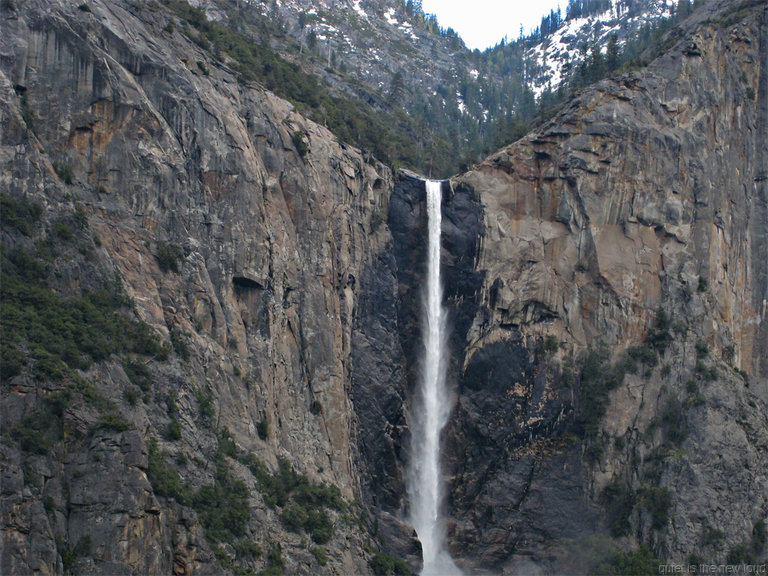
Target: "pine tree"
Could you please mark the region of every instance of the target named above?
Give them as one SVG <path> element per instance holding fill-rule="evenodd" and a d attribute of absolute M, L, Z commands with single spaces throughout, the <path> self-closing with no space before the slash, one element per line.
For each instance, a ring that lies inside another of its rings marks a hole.
<path fill-rule="evenodd" d="M 618 35 L 613 31 L 609 36 L 607 44 L 606 63 L 606 69 L 610 72 L 618 68 L 619 63 Z"/>
<path fill-rule="evenodd" d="M 389 103 L 394 106 L 398 105 L 402 100 L 406 90 L 402 70 L 397 70 L 394 74 L 390 83 L 389 99 Z"/>

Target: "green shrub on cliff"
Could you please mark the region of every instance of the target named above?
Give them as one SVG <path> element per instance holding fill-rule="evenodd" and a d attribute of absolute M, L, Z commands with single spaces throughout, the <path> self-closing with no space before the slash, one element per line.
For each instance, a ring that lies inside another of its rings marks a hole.
<path fill-rule="evenodd" d="M 152 390 L 152 374 L 146 364 L 138 360 L 132 360 L 124 359 L 122 363 L 122 367 L 130 381 L 141 389 L 141 391 L 146 393 Z"/>
<path fill-rule="evenodd" d="M 180 271 L 179 262 L 184 259 L 184 253 L 180 246 L 170 243 L 160 243 L 157 248 L 156 259 L 160 268 L 164 272 L 170 272 L 179 273 Z"/>
<path fill-rule="evenodd" d="M 576 423 L 577 430 L 586 437 L 593 437 L 598 434 L 600 421 L 605 414 L 610 392 L 618 386 L 623 379 L 623 373 L 610 365 L 606 350 L 593 350 L 588 351 L 582 366 L 580 381 L 579 399 Z"/>
<path fill-rule="evenodd" d="M 26 236 L 30 235 L 34 227 L 39 223 L 42 213 L 42 206 L 36 202 L 31 202 L 25 197 L 17 201 L 4 193 L 0 193 L 0 222 L 2 226 L 17 230 Z"/>
<path fill-rule="evenodd" d="M 368 562 L 369 567 L 375 576 L 411 576 L 412 572 L 408 567 L 403 560 L 394 557 L 377 550 L 371 549 L 369 551 L 372 555 Z"/>
<path fill-rule="evenodd" d="M 154 493 L 159 496 L 164 496 L 171 497 L 181 503 L 185 503 L 188 499 L 190 494 L 189 488 L 181 482 L 178 472 L 174 469 L 170 467 L 167 461 L 167 454 L 160 450 L 156 440 L 152 439 L 148 442 L 148 477 L 152 486 Z"/>
<path fill-rule="evenodd" d="M 671 495 L 669 491 L 666 487 L 652 487 L 650 488 L 645 488 L 639 491 L 639 503 L 651 514 L 652 527 L 657 530 L 663 529 L 667 525 L 669 518 L 669 510 L 671 506 Z"/>
<path fill-rule="evenodd" d="M 615 480 L 604 489 L 603 496 L 603 500 L 606 510 L 606 523 L 612 536 L 617 537 L 625 536 L 629 533 L 630 527 L 629 519 L 635 504 L 635 496 L 632 490 L 628 487 L 626 483 L 620 480 Z"/>
<path fill-rule="evenodd" d="M 265 501 L 271 508 L 281 508 L 280 517 L 281 521 L 288 530 L 296 532 L 306 531 L 317 544 L 324 544 L 332 538 L 334 529 L 332 520 L 327 510 L 343 511 L 346 507 L 338 487 L 330 484 L 312 482 L 306 476 L 295 471 L 288 461 L 279 458 L 277 471 L 270 473 L 264 464 L 253 455 L 238 453 L 237 458 L 248 466 L 258 483 Z"/>
<path fill-rule="evenodd" d="M 315 546 L 310 550 L 313 555 L 320 566 L 324 566 L 327 565 L 328 557 L 326 549 L 321 546 Z"/>
<path fill-rule="evenodd" d="M 654 576 L 658 574 L 658 569 L 660 562 L 653 553 L 647 544 L 642 544 L 638 550 L 634 552 L 615 552 L 604 562 L 598 566 L 594 573 L 609 576 Z"/>
<path fill-rule="evenodd" d="M 250 516 L 249 493 L 247 486 L 240 480 L 235 478 L 224 460 L 217 459 L 217 470 L 214 483 L 202 487 L 191 496 L 190 503 L 197 513 L 206 531 L 206 537 L 215 542 L 222 541 L 230 542 L 244 535 L 248 520 Z"/>
<path fill-rule="evenodd" d="M 288 530 L 299 533 L 302 529 L 309 533 L 314 541 L 319 544 L 325 544 L 330 540 L 333 534 L 333 525 L 331 520 L 327 513 L 320 506 L 306 506 L 297 502 L 292 502 L 285 507 L 280 516 L 281 521 Z"/>
<path fill-rule="evenodd" d="M 0 295 L 3 311 L 0 321 L 3 337 L 3 355 L 8 354 L 12 367 L 3 373 L 4 378 L 14 377 L 31 361 L 36 377 L 57 380 L 73 380 L 75 370 L 86 370 L 92 363 L 104 360 L 114 354 L 128 352 L 165 359 L 169 351 L 148 324 L 134 320 L 122 310 L 127 304 L 117 283 L 105 283 L 102 288 L 75 297 L 65 298 L 50 288 L 47 283 L 49 265 L 40 255 L 21 248 L 3 254 L 0 278 Z M 23 359 L 20 353 L 21 349 L 29 351 Z"/>
<path fill-rule="evenodd" d="M 54 162 L 53 165 L 54 170 L 57 175 L 65 184 L 70 185 L 73 183 L 73 173 L 71 168 L 68 164 L 64 163 Z"/>

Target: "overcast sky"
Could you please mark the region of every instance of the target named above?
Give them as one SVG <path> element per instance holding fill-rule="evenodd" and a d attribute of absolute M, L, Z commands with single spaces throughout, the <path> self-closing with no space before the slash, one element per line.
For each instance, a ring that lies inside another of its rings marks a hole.
<path fill-rule="evenodd" d="M 509 39 L 516 39 L 519 35 L 521 23 L 526 34 L 539 25 L 543 16 L 560 5 L 564 17 L 568 0 L 422 0 L 422 8 L 425 13 L 436 15 L 439 23 L 443 28 L 451 27 L 459 34 L 470 49 L 477 48 L 481 50 L 494 45 L 507 35 Z"/>

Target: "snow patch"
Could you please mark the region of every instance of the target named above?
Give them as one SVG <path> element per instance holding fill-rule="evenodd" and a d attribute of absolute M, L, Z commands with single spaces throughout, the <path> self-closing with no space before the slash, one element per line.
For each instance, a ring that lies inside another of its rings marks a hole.
<path fill-rule="evenodd" d="M 358 13 L 362 18 L 368 19 L 368 15 L 365 11 L 360 5 L 361 0 L 353 0 L 353 7 L 354 11 Z"/>
<path fill-rule="evenodd" d="M 575 18 L 567 21 L 554 33 L 528 51 L 528 56 L 533 66 L 529 72 L 528 83 L 538 99 L 547 88 L 554 90 L 565 80 L 569 70 L 575 69 L 582 61 L 582 53 L 575 41 L 578 37 L 595 40 L 604 55 L 607 51 L 607 42 L 611 33 L 617 33 L 619 46 L 625 44 L 622 29 L 636 27 L 664 16 L 668 16 L 678 0 L 652 0 L 646 10 L 631 18 L 614 3 L 613 7 L 602 13 L 586 17 Z"/>
<path fill-rule="evenodd" d="M 459 110 L 461 114 L 466 114 L 467 110 L 467 109 L 460 92 L 456 90 L 456 97 L 458 105 L 458 110 Z"/>

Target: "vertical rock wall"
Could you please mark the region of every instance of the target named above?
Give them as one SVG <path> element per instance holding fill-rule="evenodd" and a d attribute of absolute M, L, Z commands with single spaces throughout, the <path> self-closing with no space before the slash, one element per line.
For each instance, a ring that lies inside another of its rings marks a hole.
<path fill-rule="evenodd" d="M 454 453 L 452 487 L 455 552 L 468 566 L 515 570 L 555 569 L 601 561 L 585 538 L 590 534 L 608 539 L 597 548 L 630 550 L 645 542 L 656 556 L 684 563 L 690 554 L 724 561 L 730 549 L 750 540 L 752 528 L 768 515 L 766 460 L 768 444 L 766 314 L 765 239 L 765 35 L 768 22 L 764 6 L 714 3 L 683 30 L 671 50 L 646 68 L 588 88 L 545 126 L 451 181 L 454 189 L 468 189 L 482 204 L 483 234 L 475 268 L 482 274 L 478 310 L 467 336 L 456 418 L 449 445 Z M 598 400 L 584 392 L 598 379 L 583 366 L 602 346 L 611 352 L 600 356 L 600 372 L 617 375 L 608 388 L 598 432 L 584 432 L 585 416 Z M 620 527 L 610 525 L 616 490 L 628 495 Z M 663 515 L 650 512 L 659 497 L 665 501 Z"/>
<path fill-rule="evenodd" d="M 377 327 L 375 318 L 388 304 L 360 293 L 367 282 L 378 282 L 394 301 L 393 279 L 368 277 L 378 262 L 390 258 L 385 214 L 393 180 L 388 168 L 337 141 L 327 130 L 303 118 L 292 106 L 256 85 L 241 85 L 223 62 L 215 62 L 175 27 L 165 10 L 142 3 L 92 1 L 84 11 L 76 1 L 17 2 L 4 6 L 0 58 L 2 188 L 14 199 L 26 198 L 43 206 L 43 217 L 34 239 L 44 241 L 56 220 L 78 210 L 87 218 L 87 242 L 95 242 L 91 267 L 118 279 L 136 314 L 176 351 L 168 361 L 145 360 L 153 381 L 145 403 L 127 404 L 123 393 L 133 389 L 118 357 L 95 366 L 82 376 L 117 406 L 132 431 L 103 431 L 91 438 L 77 434 L 46 456 L 24 455 L 12 444 L 3 448 L 9 482 L 3 482 L 4 538 L 3 573 L 62 572 L 62 553 L 88 534 L 91 548 L 79 568 L 97 573 L 218 573 L 222 569 L 193 511 L 167 498 L 156 497 L 148 480 L 147 442 L 153 437 L 182 480 L 197 488 L 214 481 L 214 458 L 228 436 L 241 454 L 253 454 L 274 472 L 281 458 L 311 481 L 332 483 L 350 505 L 349 518 L 360 514 L 360 458 L 354 402 L 362 402 L 367 372 L 379 389 L 396 389 L 399 369 L 396 356 L 365 348 L 384 346 L 391 326 Z M 335 530 L 327 563 L 320 566 L 299 534 L 291 534 L 263 498 L 260 485 L 241 462 L 230 457 L 228 465 L 250 488 L 248 538 L 263 546 L 254 570 L 267 565 L 270 546 L 279 541 L 290 573 L 367 571 L 364 533 L 343 517 L 334 517 Z M 23 374 L 2 391 L 4 430 L 14 430 L 37 401 L 60 386 Z M 52 280 L 64 296 L 72 296 L 87 288 L 91 271 L 85 258 L 74 250 L 71 262 L 55 261 Z M 64 411 L 64 419 L 81 420 L 86 432 L 98 416 L 75 401 Z M 164 248 L 177 254 L 176 271 L 161 268 Z M 23 467 L 37 469 L 40 484 L 21 474 Z M 179 424 L 178 435 L 163 432 L 173 421 Z"/>

